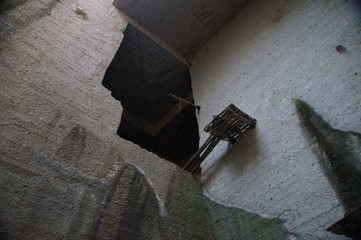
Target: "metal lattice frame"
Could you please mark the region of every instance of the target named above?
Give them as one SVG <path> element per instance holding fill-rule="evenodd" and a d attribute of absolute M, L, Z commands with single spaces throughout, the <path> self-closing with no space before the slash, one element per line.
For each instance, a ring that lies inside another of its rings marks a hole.
<path fill-rule="evenodd" d="M 242 111 L 232 104 L 230 104 L 227 108 L 214 118 L 204 129 L 204 131 L 210 133 L 210 135 L 203 145 L 199 149 L 192 157 L 183 168 L 189 172 L 193 173 L 202 162 L 209 154 L 219 142 L 220 140 L 227 141 L 232 143 L 236 142 L 239 137 L 245 132 L 249 129 L 255 128 L 257 121 Z"/>

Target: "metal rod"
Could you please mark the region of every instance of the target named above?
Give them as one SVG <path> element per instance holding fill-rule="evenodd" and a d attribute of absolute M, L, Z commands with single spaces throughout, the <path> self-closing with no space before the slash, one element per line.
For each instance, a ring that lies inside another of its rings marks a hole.
<path fill-rule="evenodd" d="M 211 135 L 210 135 L 205 142 L 192 157 L 186 164 L 183 168 L 183 169 L 187 169 L 190 165 L 192 165 L 194 159 L 195 159 L 200 156 L 200 155 L 209 144 L 213 136 Z"/>
<path fill-rule="evenodd" d="M 191 102 L 181 98 L 171 93 L 169 93 L 169 96 L 173 97 L 182 102 L 184 102 L 192 106 L 198 110 L 202 109 L 201 108 L 199 105 L 195 105 L 195 104 Z"/>
<path fill-rule="evenodd" d="M 213 138 L 211 143 L 203 153 L 198 160 L 196 164 L 191 170 L 190 172 L 193 173 L 196 169 L 204 160 L 216 146 L 219 143 L 220 139 L 218 138 Z"/>

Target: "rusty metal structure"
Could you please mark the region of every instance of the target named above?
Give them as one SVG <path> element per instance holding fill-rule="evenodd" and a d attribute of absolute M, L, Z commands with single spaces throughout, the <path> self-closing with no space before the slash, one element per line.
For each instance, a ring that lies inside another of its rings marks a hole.
<path fill-rule="evenodd" d="M 239 137 L 249 129 L 255 128 L 257 121 L 239 109 L 235 105 L 231 104 L 218 115 L 214 116 L 214 118 L 204 129 L 204 131 L 209 133 L 210 135 L 203 145 L 199 149 L 191 158 L 183 168 L 190 173 L 194 173 L 195 171 L 214 148 L 218 144 L 220 140 L 227 141 L 231 143 L 236 142 Z"/>

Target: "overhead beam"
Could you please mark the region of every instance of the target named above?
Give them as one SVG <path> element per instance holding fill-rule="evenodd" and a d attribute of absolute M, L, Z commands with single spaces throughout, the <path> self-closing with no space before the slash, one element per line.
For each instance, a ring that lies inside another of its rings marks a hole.
<path fill-rule="evenodd" d="M 123 109 L 122 119 L 126 120 L 128 122 L 138 128 L 151 135 L 155 135 L 165 126 L 181 111 L 188 105 L 186 104 L 175 104 L 162 118 L 161 120 L 160 120 L 155 124 L 152 123 L 147 121 L 133 113 L 129 110 L 127 109 Z M 193 100 L 192 93 L 189 93 L 184 99 L 190 102 L 194 101 Z"/>
<path fill-rule="evenodd" d="M 133 26 L 138 30 L 144 34 L 162 47 L 170 53 L 179 60 L 179 61 L 188 66 L 191 66 L 191 63 L 177 51 L 173 48 L 167 43 L 157 36 L 153 34 L 136 21 L 128 16 L 127 14 L 118 8 L 117 7 L 118 10 L 123 16 L 127 22 Z"/>

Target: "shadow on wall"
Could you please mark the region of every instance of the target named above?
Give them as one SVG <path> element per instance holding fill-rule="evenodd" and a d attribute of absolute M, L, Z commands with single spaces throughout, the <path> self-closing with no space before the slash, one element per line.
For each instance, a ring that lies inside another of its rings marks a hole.
<path fill-rule="evenodd" d="M 238 139 L 235 144 L 229 143 L 227 148 L 222 156 L 209 166 L 207 170 L 203 172 L 204 177 L 204 181 L 208 181 L 212 179 L 217 173 L 217 169 L 219 169 L 226 165 L 231 165 L 231 169 L 236 175 L 240 175 L 250 164 L 257 164 L 258 160 L 257 155 L 258 157 L 258 148 L 257 127 L 248 131 Z"/>
<path fill-rule="evenodd" d="M 70 239 L 75 239 L 82 235 L 86 235 L 95 239 L 144 239 L 149 236 L 160 239 L 161 235 L 160 226 L 161 223 L 160 208 L 157 198 L 151 186 L 144 175 L 133 166 L 128 164 L 120 168 L 111 183 L 106 188 L 104 194 L 99 194 L 105 198 L 97 199 L 100 201 L 95 205 L 91 204 L 91 191 L 84 195 L 80 207 L 76 216 L 72 222 L 70 231 L 67 237 Z M 94 215 L 83 214 L 85 212 L 92 213 L 88 209 L 93 207 Z M 79 232 L 79 226 L 87 226 L 83 228 L 86 232 Z M 85 224 L 90 222 L 92 224 Z"/>
<path fill-rule="evenodd" d="M 348 132 L 332 128 L 330 124 L 326 122 L 306 103 L 300 100 L 295 100 L 296 109 L 304 131 L 309 141 L 314 147 L 314 151 L 318 156 L 322 168 L 329 181 L 337 193 L 343 205 L 346 212 L 350 211 L 361 205 L 361 134 L 354 132 Z"/>
<path fill-rule="evenodd" d="M 164 209 L 162 210 L 153 188 L 143 174 L 133 165 L 127 164 L 121 167 L 104 194 L 104 199 L 99 201 L 96 205 L 91 204 L 91 196 L 87 194 L 83 199 L 76 218 L 71 224 L 72 230 L 68 238 L 73 239 L 85 234 L 89 237 L 94 237 L 98 239 L 204 239 L 240 239 L 259 240 L 263 239 L 274 240 L 288 239 L 292 236 L 299 240 L 299 236 L 289 233 L 284 226 L 284 221 L 278 218 L 270 219 L 236 208 L 224 206 L 213 201 L 204 196 L 200 183 L 191 175 L 182 171 L 175 172 L 171 180 L 165 203 Z M 84 214 L 91 207 L 97 214 L 92 215 Z M 86 229 L 78 226 L 85 226 L 90 221 Z M 82 234 L 79 229 L 85 229 Z"/>
<path fill-rule="evenodd" d="M 288 239 L 291 235 L 298 239 L 297 235 L 288 232 L 284 225 L 284 221 L 280 219 L 268 219 L 241 209 L 223 206 L 205 197 L 200 184 L 192 175 L 182 171 L 175 172 L 170 182 L 163 213 L 153 188 L 143 174 L 134 166 L 127 164 L 121 167 L 104 194 L 104 199 L 99 201 L 96 205 L 91 204 L 91 196 L 86 195 L 78 211 L 77 218 L 70 224 L 73 228 L 68 239 L 73 239 L 85 234 L 89 237 L 94 237 L 98 239 L 205 239 L 222 239 L 277 240 Z M 92 222 L 83 233 L 77 231 L 88 222 Z M 83 214 L 92 207 L 97 214 L 93 215 Z"/>
<path fill-rule="evenodd" d="M 30 175 L 25 178 L 19 178 L 21 183 L 17 183 L 16 192 L 12 187 L 1 189 L 1 196 L 7 196 L 6 203 L 0 206 L 1 211 L 5 213 L 0 215 L 0 239 L 10 239 L 10 234 L 21 238 L 38 239 L 137 239 L 226 239 L 273 240 L 286 239 L 293 234 L 287 232 L 281 219 L 268 219 L 237 208 L 230 208 L 214 202 L 205 197 L 200 183 L 195 177 L 179 169 L 174 171 L 168 187 L 168 191 L 163 205 L 147 177 L 136 166 L 129 164 L 120 164 L 105 178 L 91 177 L 74 167 L 66 167 L 67 163 L 58 162 L 73 153 L 77 156 L 86 155 L 86 151 L 73 152 L 75 148 L 71 144 L 81 147 L 85 140 L 92 137 L 86 129 L 79 127 L 73 127 L 66 138 L 67 143 L 58 149 L 55 158 L 46 158 L 34 153 L 31 160 L 41 174 L 34 176 Z M 4 182 L 17 181 L 13 174 L 6 173 L 4 177 Z M 64 153 L 68 147 L 70 151 L 69 155 Z M 18 185 L 24 185 L 25 189 L 21 189 Z"/>
<path fill-rule="evenodd" d="M 4 39 L 14 34 L 23 28 L 29 26 L 32 22 L 40 19 L 47 16 L 51 15 L 51 10 L 61 1 L 57 0 L 45 0 L 40 2 L 33 0 L 0 0 L 0 26 L 1 24 L 0 33 L 0 40 Z M 13 9 L 19 8 L 23 5 L 28 11 L 22 11 L 22 14 L 10 14 Z M 9 19 L 13 20 L 17 24 L 12 24 Z"/>
<path fill-rule="evenodd" d="M 255 240 L 262 240 L 266 239 L 271 240 L 277 240 L 290 239 L 290 236 L 294 236 L 294 239 L 300 239 L 295 235 L 288 232 L 284 225 L 284 221 L 277 218 L 271 219 L 265 218 L 259 215 L 240 209 L 231 207 L 227 207 L 212 201 L 206 198 L 206 200 L 210 213 L 213 231 L 216 239 L 232 239 Z"/>
<path fill-rule="evenodd" d="M 1 218 L 3 218 L 0 214 L 0 239 L 3 240 L 9 240 L 14 238 L 10 237 L 9 233 L 8 235 L 9 231 L 6 228 L 6 221 L 5 221 Z"/>
<path fill-rule="evenodd" d="M 4 14 L 4 13 L 13 9 L 19 6 L 20 5 L 24 4 L 24 3 L 29 0 L 5 0 L 1 2 L 0 7 L 0 14 Z"/>

